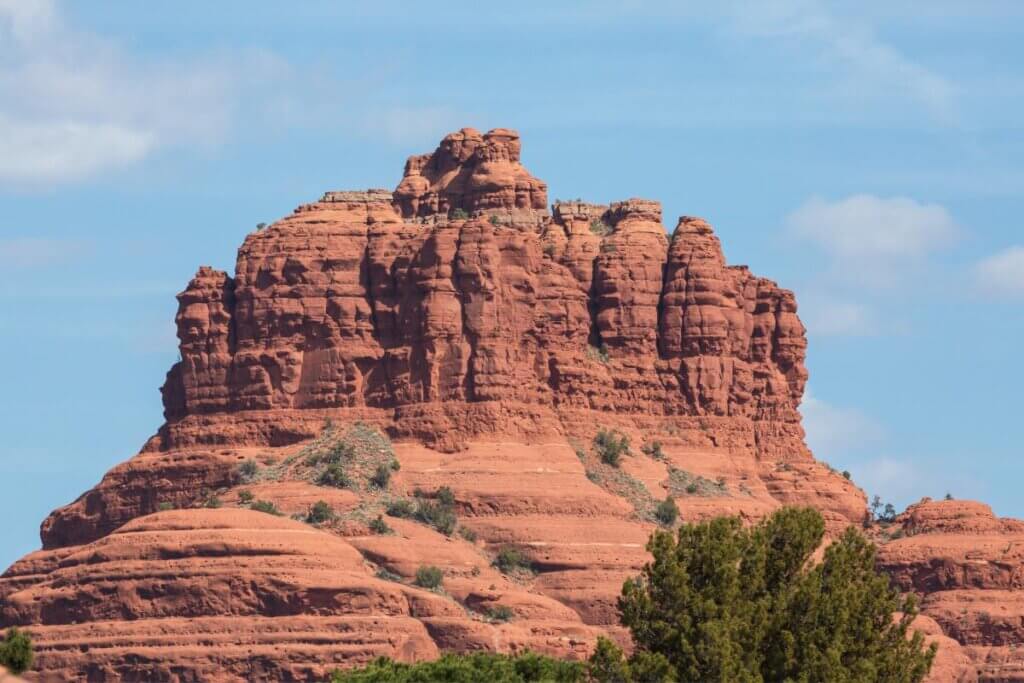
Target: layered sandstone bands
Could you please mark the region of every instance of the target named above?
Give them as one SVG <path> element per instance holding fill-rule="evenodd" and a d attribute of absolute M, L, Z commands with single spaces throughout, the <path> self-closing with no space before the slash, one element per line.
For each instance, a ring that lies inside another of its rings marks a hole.
<path fill-rule="evenodd" d="M 804 443 L 798 408 L 806 382 L 806 340 L 792 293 L 727 261 L 709 224 L 687 216 L 667 235 L 658 202 L 636 198 L 604 205 L 573 201 L 547 206 L 547 186 L 524 168 L 516 132 L 463 130 L 446 137 L 434 153 L 410 158 L 397 190 L 336 191 L 245 238 L 233 275 L 203 267 L 178 297 L 180 356 L 162 387 L 166 422 L 139 455 L 115 468 L 78 500 L 52 513 L 41 529 L 44 549 L 19 561 L 0 578 L 0 623 L 30 627 L 39 647 L 39 673 L 52 680 L 321 680 L 330 669 L 385 655 L 406 660 L 434 657 L 442 650 L 534 651 L 583 658 L 600 632 L 629 643 L 618 623 L 614 604 L 623 581 L 644 565 L 654 503 L 672 494 L 687 521 L 731 513 L 753 521 L 783 504 L 813 505 L 824 513 L 831 534 L 863 519 L 864 493 L 812 457 Z M 1013 671 L 1016 631 L 1011 618 L 981 626 L 980 604 L 1016 590 L 1014 569 L 976 568 L 948 549 L 960 539 L 947 513 L 921 508 L 903 523 L 921 533 L 886 545 L 882 561 L 905 589 L 926 595 L 921 627 L 943 645 L 935 680 L 974 680 L 977 669 Z M 394 533 L 372 534 L 366 522 L 382 508 L 374 493 L 317 486 L 292 464 L 323 431 L 326 418 L 345 429 L 359 421 L 389 435 L 401 469 L 393 475 L 386 495 L 403 496 L 450 487 L 464 535 L 447 537 L 415 521 L 386 518 Z M 329 503 L 346 521 L 322 528 L 245 509 L 243 491 L 301 518 L 318 499 Z M 620 429 L 632 439 L 633 451 L 617 470 L 601 465 L 588 448 L 601 427 Z M 496 552 L 514 546 L 531 558 L 535 574 L 507 577 L 491 566 Z M 445 570 L 443 593 L 413 587 L 416 569 L 426 563 Z M 237 466 L 248 459 L 277 474 L 242 484 Z M 993 521 L 991 550 L 1018 532 L 1012 522 Z M 507 624 L 487 616 L 500 606 L 514 615 Z M 659 458 L 642 454 L 639 445 L 658 441 Z M 955 608 L 974 616 L 961 624 L 949 615 Z M 224 509 L 202 509 L 214 495 Z"/>

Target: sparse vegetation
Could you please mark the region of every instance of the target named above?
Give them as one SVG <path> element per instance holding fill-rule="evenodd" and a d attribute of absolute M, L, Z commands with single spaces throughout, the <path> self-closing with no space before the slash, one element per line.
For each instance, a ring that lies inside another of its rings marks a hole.
<path fill-rule="evenodd" d="M 432 590 L 440 588 L 443 582 L 443 571 L 439 568 L 435 566 L 420 566 L 416 572 L 414 583 L 418 586 Z"/>
<path fill-rule="evenodd" d="M 261 512 L 277 516 L 282 516 L 283 514 L 272 501 L 256 500 L 251 503 L 250 509 Z"/>
<path fill-rule="evenodd" d="M 394 531 L 387 524 L 381 515 L 379 515 L 369 523 L 369 530 L 376 534 L 383 535 L 392 533 Z"/>
<path fill-rule="evenodd" d="M 606 236 L 612 232 L 612 227 L 600 219 L 594 219 L 589 223 L 590 231 L 594 234 L 602 237 Z"/>
<path fill-rule="evenodd" d="M 493 214 L 489 217 L 489 221 L 492 226 L 496 226 L 500 225 L 501 222 L 499 216 L 495 214 Z"/>
<path fill-rule="evenodd" d="M 586 354 L 589 359 L 604 364 L 609 364 L 610 358 L 607 349 L 603 343 L 598 346 L 588 345 Z"/>
<path fill-rule="evenodd" d="M 337 516 L 332 506 L 325 501 L 321 500 L 311 506 L 307 515 L 306 521 L 312 524 L 320 524 L 335 520 Z"/>
<path fill-rule="evenodd" d="M 657 460 L 664 460 L 665 455 L 662 449 L 662 445 L 660 441 L 651 441 L 653 442 L 646 443 L 641 447 L 641 451 L 646 455 Z"/>
<path fill-rule="evenodd" d="M 246 489 L 238 491 L 238 498 L 240 503 L 244 505 L 248 505 L 252 502 L 254 498 L 254 494 L 250 491 Z"/>
<path fill-rule="evenodd" d="M 458 526 L 458 532 L 461 537 L 467 541 L 471 543 L 475 543 L 478 537 L 476 532 L 473 530 L 464 526 Z"/>
<path fill-rule="evenodd" d="M 512 609 L 505 605 L 499 605 L 489 609 L 487 615 L 492 621 L 506 622 L 510 621 L 514 616 L 514 613 Z"/>
<path fill-rule="evenodd" d="M 375 576 L 380 579 L 397 582 L 401 581 L 402 577 L 394 573 L 383 567 L 381 567 L 376 571 Z"/>
<path fill-rule="evenodd" d="M 457 208 L 452 211 L 450 215 L 452 219 L 459 220 L 464 220 L 469 218 L 469 213 L 461 208 Z"/>
<path fill-rule="evenodd" d="M 164 501 L 166 502 L 160 502 L 157 507 L 157 511 L 166 511 L 174 509 L 174 504 L 171 502 Z"/>
<path fill-rule="evenodd" d="M 391 470 L 395 472 L 399 471 L 401 467 L 399 460 L 396 458 L 392 458 L 389 465 Z"/>
<path fill-rule="evenodd" d="M 383 490 L 387 488 L 389 483 L 392 471 L 390 465 L 380 464 L 371 478 L 371 483 L 379 489 Z"/>
<path fill-rule="evenodd" d="M 264 222 L 260 222 L 256 224 L 256 229 L 257 231 L 261 231 L 266 228 L 267 224 Z"/>
<path fill-rule="evenodd" d="M 630 446 L 628 437 L 617 430 L 600 429 L 594 438 L 593 446 L 602 463 L 619 468 L 622 455 L 629 453 Z"/>
<path fill-rule="evenodd" d="M 213 495 L 208 497 L 204 503 L 204 507 L 213 509 L 222 507 L 222 501 L 217 495 Z"/>
<path fill-rule="evenodd" d="M 498 553 L 493 562 L 493 566 L 505 574 L 509 574 L 524 570 L 530 570 L 532 567 L 532 563 L 528 557 L 519 550 L 513 547 L 504 547 Z"/>
<path fill-rule="evenodd" d="M 670 493 L 676 495 L 696 495 L 710 497 L 730 495 L 724 477 L 719 477 L 714 481 L 700 475 L 695 475 L 687 471 L 669 466 L 668 488 Z"/>
<path fill-rule="evenodd" d="M 457 517 L 452 506 L 446 504 L 439 499 L 437 503 L 426 499 L 420 499 L 417 504 L 416 510 L 414 515 L 417 520 L 432 527 L 445 535 L 449 536 L 455 531 L 457 524 Z"/>
<path fill-rule="evenodd" d="M 949 492 L 947 492 L 944 497 L 944 500 L 949 501 L 955 500 L 954 499 L 953 495 Z"/>
<path fill-rule="evenodd" d="M 351 480 L 340 463 L 335 462 L 328 465 L 325 470 L 321 473 L 317 479 L 318 485 L 340 488 L 349 488 L 352 484 Z"/>
<path fill-rule="evenodd" d="M 852 476 L 850 472 L 847 470 L 842 471 L 842 475 L 845 479 L 850 480 L 851 480 Z"/>
<path fill-rule="evenodd" d="M 259 469 L 258 463 L 252 459 L 247 459 L 240 464 L 237 468 L 238 481 L 245 483 L 252 481 L 258 473 Z"/>
<path fill-rule="evenodd" d="M 655 510 L 655 517 L 663 526 L 672 526 L 678 518 L 679 514 L 679 509 L 674 499 L 670 496 L 660 503 Z"/>
<path fill-rule="evenodd" d="M 404 518 L 411 518 L 415 515 L 416 509 L 415 504 L 411 501 L 407 499 L 398 499 L 390 502 L 386 508 L 386 514 L 393 517 Z"/>
<path fill-rule="evenodd" d="M 331 683 L 476 683 L 481 680 L 496 683 L 582 683 L 586 680 L 586 670 L 584 665 L 578 662 L 565 661 L 528 652 L 512 655 L 477 652 L 469 654 L 445 654 L 437 660 L 412 664 L 401 663 L 382 657 L 375 660 L 363 668 L 347 670 L 337 670 L 332 673 Z"/>
<path fill-rule="evenodd" d="M 14 674 L 19 675 L 30 669 L 34 660 L 34 651 L 30 635 L 17 627 L 13 626 L 7 630 L 4 639 L 0 644 L 0 664 Z"/>

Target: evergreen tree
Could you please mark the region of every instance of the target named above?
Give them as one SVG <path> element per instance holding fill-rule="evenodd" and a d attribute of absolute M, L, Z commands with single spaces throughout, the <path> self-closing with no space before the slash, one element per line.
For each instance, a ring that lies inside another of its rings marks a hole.
<path fill-rule="evenodd" d="M 920 633 L 908 637 L 909 626 L 917 613 L 914 598 L 903 599 L 885 576 L 875 570 L 875 547 L 852 526 L 825 550 L 823 561 L 814 565 L 811 558 L 825 536 L 822 515 L 810 508 L 783 508 L 754 527 L 745 528 L 738 518 L 721 518 L 680 527 L 675 537 L 667 531 L 655 531 L 647 546 L 653 557 L 639 577 L 626 581 L 619 604 L 621 622 L 631 630 L 637 651 L 627 662 L 610 643 L 600 644 L 591 663 L 591 674 L 597 681 L 683 681 L 757 683 L 792 680 L 804 683 L 839 683 L 861 681 L 917 683 L 929 672 L 936 647 L 925 647 Z"/>
<path fill-rule="evenodd" d="M 0 644 L 0 664 L 13 673 L 20 674 L 28 670 L 32 665 L 34 656 L 31 639 L 27 633 L 15 627 L 11 627 L 7 632 L 5 638 Z"/>

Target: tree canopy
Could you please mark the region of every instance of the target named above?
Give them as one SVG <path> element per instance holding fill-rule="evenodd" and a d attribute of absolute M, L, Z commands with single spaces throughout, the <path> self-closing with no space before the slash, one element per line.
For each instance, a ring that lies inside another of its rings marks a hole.
<path fill-rule="evenodd" d="M 853 526 L 827 548 L 820 563 L 811 559 L 825 537 L 822 515 L 811 508 L 783 508 L 753 527 L 744 527 L 738 518 L 725 517 L 680 527 L 676 535 L 656 530 L 647 546 L 653 557 L 637 578 L 626 581 L 619 601 L 620 621 L 631 630 L 637 651 L 627 662 L 610 642 L 602 641 L 591 663 L 591 674 L 597 681 L 683 681 L 757 683 L 781 681 L 835 683 L 870 681 L 893 683 L 917 683 L 929 673 L 936 646 L 925 647 L 921 633 L 907 634 L 917 611 L 914 597 L 903 598 L 875 568 L 875 547 Z M 607 674 L 595 669 L 596 661 Z"/>
<path fill-rule="evenodd" d="M 23 673 L 31 667 L 34 657 L 31 639 L 27 633 L 15 627 L 11 627 L 7 632 L 4 639 L 0 644 L 0 664 L 15 674 Z"/>

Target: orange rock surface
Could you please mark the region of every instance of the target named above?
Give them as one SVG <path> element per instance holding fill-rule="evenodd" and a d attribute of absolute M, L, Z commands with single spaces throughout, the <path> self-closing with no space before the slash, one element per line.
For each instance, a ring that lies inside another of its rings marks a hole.
<path fill-rule="evenodd" d="M 465 129 L 447 136 L 433 153 L 410 158 L 397 190 L 334 191 L 245 239 L 233 275 L 202 266 L 177 300 L 181 356 L 162 385 L 166 422 L 137 456 L 111 470 L 98 485 L 43 521 L 43 549 L 18 561 L 0 577 L 0 626 L 24 625 L 37 641 L 38 677 L 55 680 L 320 680 L 335 666 L 352 666 L 382 654 L 408 661 L 434 657 L 442 650 L 538 651 L 570 658 L 584 658 L 601 632 L 629 644 L 614 610 L 621 583 L 643 565 L 656 504 L 672 495 L 685 521 L 731 513 L 753 521 L 783 504 L 808 504 L 823 511 L 831 534 L 864 519 L 864 492 L 810 456 L 800 423 L 806 341 L 793 294 L 741 266 L 729 266 L 709 224 L 684 216 L 669 236 L 657 201 L 633 198 L 607 205 L 567 202 L 547 207 L 546 185 L 523 167 L 518 133 Z M 935 503 L 910 510 L 899 522 L 907 536 L 884 544 L 881 562 L 903 588 L 926 596 L 921 628 L 942 646 L 933 680 L 977 680 L 977 672 L 1019 671 L 1014 651 L 1021 628 L 1014 540 L 1021 524 Z M 456 520 L 448 530 L 387 512 L 402 500 L 439 504 L 446 486 Z M 618 468 L 602 462 L 592 440 L 601 429 L 620 431 L 632 444 Z M 440 567 L 444 584 L 434 591 L 415 586 L 417 569 Z M 326 460 L 345 463 L 347 486 L 325 485 Z M 517 551 L 525 566 L 500 571 L 495 560 L 502 551 Z M 310 523 L 307 516 L 318 500 L 329 504 L 335 517 Z"/>

